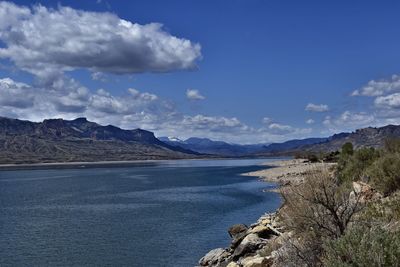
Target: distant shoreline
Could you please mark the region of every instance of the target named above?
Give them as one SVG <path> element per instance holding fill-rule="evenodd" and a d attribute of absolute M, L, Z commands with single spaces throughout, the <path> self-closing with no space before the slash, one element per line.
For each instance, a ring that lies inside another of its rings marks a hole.
<path fill-rule="evenodd" d="M 62 162 L 40 163 L 32 163 L 10 164 L 0 164 L 0 171 L 13 170 L 24 170 L 47 169 L 57 169 L 80 168 L 95 168 L 118 167 L 124 167 L 144 165 L 148 164 L 148 165 L 165 162 L 172 161 L 177 161 L 188 160 L 192 161 L 205 160 L 242 160 L 248 158 L 233 158 L 225 157 L 215 158 L 209 157 L 211 158 L 202 158 L 180 159 L 157 159 L 141 160 L 119 161 L 105 161 L 83 162 Z"/>

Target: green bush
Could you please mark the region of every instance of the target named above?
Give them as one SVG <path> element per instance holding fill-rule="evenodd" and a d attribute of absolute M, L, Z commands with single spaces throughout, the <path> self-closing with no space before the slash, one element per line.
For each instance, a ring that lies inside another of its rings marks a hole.
<path fill-rule="evenodd" d="M 322 156 L 324 162 L 338 162 L 340 156 L 340 152 L 338 151 L 334 151 L 332 152 L 326 153 L 323 155 Z"/>
<path fill-rule="evenodd" d="M 385 150 L 389 153 L 400 153 L 400 139 L 398 138 L 389 138 L 385 140 L 384 146 Z"/>
<path fill-rule="evenodd" d="M 329 240 L 324 243 L 324 247 L 325 253 L 323 257 L 324 265 L 329 267 L 346 266 L 368 267 L 371 266 L 400 266 L 400 233 L 392 233 L 380 227 L 369 228 L 358 226 L 348 230 L 346 234 L 335 240 Z"/>
<path fill-rule="evenodd" d="M 345 155 L 349 155 L 349 156 L 353 155 L 354 151 L 353 144 L 350 142 L 346 142 L 348 143 L 343 144 L 341 151 L 342 154 Z"/>
<path fill-rule="evenodd" d="M 308 156 L 307 154 L 307 160 L 312 163 L 320 162 L 319 161 L 319 159 L 317 155 L 313 154 L 309 154 Z"/>
<path fill-rule="evenodd" d="M 387 153 L 383 155 L 370 166 L 368 168 L 366 171 L 366 175 L 370 178 L 372 184 L 380 191 L 384 194 L 387 195 L 399 189 L 400 189 L 400 154 L 396 153 Z"/>
<path fill-rule="evenodd" d="M 357 150 L 351 155 L 345 154 L 341 154 L 338 163 L 337 170 L 337 174 L 340 182 L 352 181 L 359 180 L 365 173 L 366 168 L 370 166 L 375 160 L 379 158 L 380 154 L 379 151 L 372 148 L 361 148 Z"/>

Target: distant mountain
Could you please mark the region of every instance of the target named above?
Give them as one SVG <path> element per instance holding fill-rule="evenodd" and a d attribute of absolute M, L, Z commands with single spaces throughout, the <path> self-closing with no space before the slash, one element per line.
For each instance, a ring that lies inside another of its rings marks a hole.
<path fill-rule="evenodd" d="M 200 153 L 207 154 L 232 157 L 249 155 L 263 150 L 267 144 L 242 145 L 238 144 L 234 144 L 221 141 L 216 141 L 206 138 L 201 138 L 193 137 L 183 141 L 178 138 L 174 137 L 160 137 L 159 139 L 168 144 L 174 146 L 179 147 Z"/>
<path fill-rule="evenodd" d="M 295 149 L 308 145 L 318 144 L 326 141 L 330 138 L 308 138 L 304 139 L 295 139 L 280 143 L 273 143 L 265 147 L 265 148 L 262 152 L 268 153 L 272 153 L 277 152 L 286 151 Z"/>
<path fill-rule="evenodd" d="M 164 143 L 155 137 L 153 133 L 142 129 L 128 130 L 124 130 L 111 125 L 104 126 L 89 121 L 85 118 L 80 118 L 73 120 L 54 119 L 46 120 L 40 123 L 0 117 L 0 164 L 7 163 L 61 162 L 86 161 L 103 161 L 149 159 L 163 159 L 192 158 L 200 155 L 198 153 Z"/>

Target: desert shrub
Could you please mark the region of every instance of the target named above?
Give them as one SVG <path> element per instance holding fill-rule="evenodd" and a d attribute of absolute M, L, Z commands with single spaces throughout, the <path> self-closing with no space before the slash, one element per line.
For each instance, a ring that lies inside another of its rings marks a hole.
<path fill-rule="evenodd" d="M 398 231 L 400 230 L 400 223 L 399 225 L 400 217 L 400 191 L 399 193 L 394 194 L 389 197 L 384 198 L 378 201 L 370 202 L 365 208 L 358 218 L 358 222 L 369 227 L 373 227 L 379 225 L 387 227 L 385 228 L 392 229 Z"/>
<path fill-rule="evenodd" d="M 337 175 L 341 183 L 342 182 L 359 180 L 365 172 L 366 168 L 370 166 L 375 160 L 379 158 L 380 154 L 379 151 L 373 148 L 361 148 L 357 150 L 351 155 L 345 154 L 341 154 L 337 167 Z"/>
<path fill-rule="evenodd" d="M 320 161 L 317 155 L 315 154 L 311 154 L 313 153 L 307 155 L 307 160 L 312 163 L 315 163 Z"/>
<path fill-rule="evenodd" d="M 385 150 L 390 153 L 400 153 L 400 138 L 389 138 L 385 140 L 384 145 Z"/>
<path fill-rule="evenodd" d="M 343 144 L 341 150 L 342 155 L 349 155 L 349 156 L 353 155 L 354 151 L 353 144 L 350 142 L 346 142 L 348 143 Z"/>
<path fill-rule="evenodd" d="M 334 239 L 342 236 L 345 232 L 354 215 L 361 210 L 362 206 L 357 197 L 352 199 L 349 197 L 351 189 L 339 184 L 337 179 L 327 170 L 319 170 L 311 171 L 306 177 L 304 182 L 297 186 L 293 186 L 282 193 L 285 200 L 285 208 L 281 211 L 284 223 L 286 228 L 294 233 L 295 237 L 286 244 L 285 252 L 278 258 L 287 265 L 290 262 L 301 262 L 305 265 L 312 266 L 317 266 L 321 263 L 320 258 L 323 252 L 323 242 L 327 239 Z"/>
<path fill-rule="evenodd" d="M 379 226 L 370 228 L 368 227 L 356 226 L 356 227 L 349 229 L 346 234 L 335 240 L 327 240 L 323 245 L 325 253 L 322 260 L 325 266 L 331 267 L 342 266 L 357 266 L 361 267 L 378 266 L 400 266 L 400 233 L 393 233 Z"/>
<path fill-rule="evenodd" d="M 339 160 L 340 152 L 338 151 L 332 151 L 334 152 L 330 152 L 323 155 L 322 158 L 324 162 L 337 162 Z"/>
<path fill-rule="evenodd" d="M 368 168 L 366 171 L 366 175 L 370 178 L 372 184 L 380 191 L 384 194 L 387 195 L 399 189 L 400 189 L 400 154 L 396 153 L 386 153 L 383 155 L 370 166 Z"/>

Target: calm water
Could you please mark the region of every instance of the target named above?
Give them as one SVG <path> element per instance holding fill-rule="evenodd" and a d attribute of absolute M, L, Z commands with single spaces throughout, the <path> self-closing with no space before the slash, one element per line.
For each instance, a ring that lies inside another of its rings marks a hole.
<path fill-rule="evenodd" d="M 263 193 L 262 189 L 271 186 L 252 177 L 245 177 L 238 174 L 259 169 L 258 164 L 267 160 L 225 160 L 173 161 L 120 168 L 104 168 L 48 170 L 0 171 L 0 266 L 194 266 L 200 257 L 213 248 L 227 246 L 230 240 L 226 231 L 229 226 L 235 223 L 252 223 L 263 213 L 277 209 L 281 201 L 279 195 L 272 193 Z"/>

